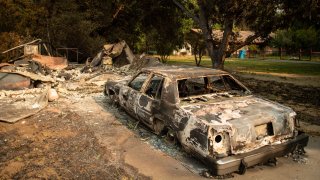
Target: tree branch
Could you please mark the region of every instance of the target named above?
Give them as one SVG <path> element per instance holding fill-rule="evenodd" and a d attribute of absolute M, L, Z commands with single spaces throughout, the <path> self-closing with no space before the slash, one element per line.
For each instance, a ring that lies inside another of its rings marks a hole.
<path fill-rule="evenodd" d="M 230 49 L 227 51 L 230 53 L 232 53 L 241 48 L 253 42 L 256 38 L 260 37 L 260 34 L 259 33 L 255 33 L 254 35 L 247 37 L 245 41 L 244 42 L 237 45 L 231 46 L 230 45 Z"/>
<path fill-rule="evenodd" d="M 176 4 L 176 6 L 186 13 L 186 15 L 193 19 L 196 23 L 200 24 L 200 21 L 198 17 L 197 17 L 191 12 L 186 8 L 179 2 L 175 0 L 173 0 L 174 4 Z"/>
<path fill-rule="evenodd" d="M 124 9 L 124 5 L 122 4 L 115 10 L 117 11 L 113 14 L 112 18 L 113 16 L 113 20 L 118 16 L 119 12 L 123 10 Z"/>
<path fill-rule="evenodd" d="M 224 27 L 225 25 L 224 30 L 221 42 L 219 46 L 219 51 L 221 52 L 225 51 L 229 43 L 229 38 L 232 32 L 233 26 L 233 20 L 229 19 L 227 19 L 226 21 L 225 19 Z"/>

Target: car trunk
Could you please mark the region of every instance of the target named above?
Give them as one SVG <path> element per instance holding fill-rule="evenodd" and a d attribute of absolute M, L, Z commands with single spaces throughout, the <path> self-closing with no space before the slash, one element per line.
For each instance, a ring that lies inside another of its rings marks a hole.
<path fill-rule="evenodd" d="M 230 145 L 230 153 L 234 154 L 245 153 L 269 144 L 275 144 L 293 136 L 294 124 L 293 120 L 295 113 L 289 108 L 273 102 L 268 101 L 252 96 L 248 96 L 244 97 L 236 97 L 223 101 L 204 104 L 204 103 L 185 106 L 183 108 L 188 111 L 193 113 L 198 118 L 204 120 L 214 129 L 216 129 L 220 126 L 227 126 L 231 127 L 231 131 L 228 132 Z M 214 132 L 220 131 L 218 130 Z"/>

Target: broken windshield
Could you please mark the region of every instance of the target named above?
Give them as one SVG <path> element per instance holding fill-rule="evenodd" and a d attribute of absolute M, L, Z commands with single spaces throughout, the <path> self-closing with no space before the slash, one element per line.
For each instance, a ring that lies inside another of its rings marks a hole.
<path fill-rule="evenodd" d="M 229 94 L 241 96 L 247 92 L 247 89 L 240 84 L 231 77 L 232 76 L 226 75 L 222 75 L 224 76 L 210 76 L 193 78 L 185 79 L 178 80 L 178 85 L 179 97 L 188 99 L 188 97 L 206 95 L 214 93 L 215 94 L 224 94 L 228 93 Z"/>

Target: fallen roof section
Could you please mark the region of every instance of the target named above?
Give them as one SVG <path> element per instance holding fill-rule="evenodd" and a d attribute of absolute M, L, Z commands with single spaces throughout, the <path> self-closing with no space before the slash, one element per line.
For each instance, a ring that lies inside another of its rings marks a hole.
<path fill-rule="evenodd" d="M 46 88 L 37 88 L 25 90 L 17 91 L 1 91 L 0 94 L 0 121 L 9 122 L 9 123 L 13 123 L 19 120 L 30 116 L 35 114 L 41 110 L 48 105 L 48 87 L 44 87 Z"/>

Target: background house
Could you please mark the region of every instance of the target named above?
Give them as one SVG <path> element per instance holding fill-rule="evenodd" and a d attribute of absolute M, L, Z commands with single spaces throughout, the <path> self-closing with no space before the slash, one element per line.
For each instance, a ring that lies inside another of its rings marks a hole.
<path fill-rule="evenodd" d="M 201 29 L 191 29 L 189 33 L 187 33 L 185 37 L 186 41 L 182 47 L 174 52 L 173 54 L 176 55 L 193 55 L 194 53 L 194 46 L 199 44 L 201 43 L 205 43 L 204 41 L 200 42 L 200 38 L 201 40 L 202 38 L 202 33 Z M 254 35 L 254 31 L 235 31 L 230 38 L 229 45 L 229 46 L 240 45 L 244 43 L 247 38 Z M 238 54 L 239 50 L 246 50 L 246 51 L 250 50 L 249 46 L 251 45 L 255 45 L 260 47 L 265 46 L 263 47 L 269 50 L 267 51 L 271 51 L 273 49 L 270 47 L 266 46 L 266 41 L 274 34 L 270 34 L 268 38 L 263 38 L 259 37 L 253 40 L 251 44 L 249 45 L 244 46 L 240 48 L 232 54 Z M 223 35 L 223 31 L 221 30 L 212 30 L 212 35 L 214 43 L 214 44 L 218 45 L 219 43 L 222 39 Z M 205 48 L 205 55 L 207 55 L 207 51 Z"/>

